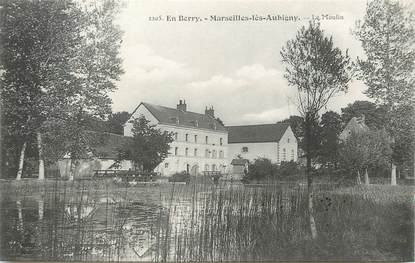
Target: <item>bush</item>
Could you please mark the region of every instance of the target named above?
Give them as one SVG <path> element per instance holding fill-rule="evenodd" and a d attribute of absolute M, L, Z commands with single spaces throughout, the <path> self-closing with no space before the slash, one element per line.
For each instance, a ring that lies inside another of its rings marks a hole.
<path fill-rule="evenodd" d="M 290 162 L 281 162 L 281 163 L 278 170 L 278 175 L 283 178 L 291 176 L 294 176 L 299 174 L 302 173 L 302 170 L 298 163 L 297 163 L 293 161 L 288 161 Z"/>
<path fill-rule="evenodd" d="M 249 165 L 249 171 L 247 175 L 243 179 L 245 182 L 250 180 L 285 179 L 293 179 L 298 178 L 298 175 L 302 175 L 304 171 L 302 167 L 297 163 L 293 161 L 283 162 L 279 165 L 275 163 L 272 163 L 270 159 L 264 158 L 257 158 L 253 163 Z"/>
<path fill-rule="evenodd" d="M 277 168 L 275 164 L 272 163 L 270 159 L 264 158 L 257 158 L 259 159 L 255 159 L 254 163 L 249 165 L 249 171 L 245 179 L 250 180 L 259 180 L 268 179 L 271 177 L 273 177 L 275 172 Z"/>
<path fill-rule="evenodd" d="M 169 182 L 184 182 L 188 183 L 190 180 L 190 174 L 189 174 L 185 171 L 181 171 L 183 172 L 178 172 L 174 174 L 170 177 L 168 179 Z"/>

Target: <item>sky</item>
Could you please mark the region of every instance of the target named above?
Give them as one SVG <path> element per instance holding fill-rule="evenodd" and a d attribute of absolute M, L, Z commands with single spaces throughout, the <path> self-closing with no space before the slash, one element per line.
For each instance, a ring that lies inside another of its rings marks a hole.
<path fill-rule="evenodd" d="M 314 0 L 302 1 L 296 0 L 274 1 L 147 1 L 126 0 L 117 22 L 124 32 L 121 53 L 125 72 L 117 84 L 118 89 L 110 95 L 113 101 L 113 111 L 132 111 L 141 101 L 175 108 L 180 99 L 186 100 L 188 111 L 203 113 L 206 106 L 214 106 L 215 115 L 223 120 L 226 125 L 240 125 L 266 123 L 274 123 L 297 113 L 296 88 L 288 85 L 284 76 L 284 66 L 281 61 L 280 51 L 287 41 L 295 37 L 297 31 L 302 25 L 307 25 L 310 19 L 327 15 L 344 19 L 319 20 L 327 35 L 331 35 L 335 45 L 344 51 L 348 49 L 350 55 L 353 59 L 364 56 L 360 43 L 351 33 L 356 21 L 364 17 L 366 1 L 348 0 Z M 338 111 L 352 101 L 369 99 L 363 94 L 365 87 L 363 83 L 354 79 L 349 85 L 349 92 L 336 94 L 324 110 Z M 292 17 L 298 17 L 299 21 L 210 21 L 212 15 L 221 16 L 259 16 L 276 15 Z M 179 16 L 203 18 L 201 22 L 189 21 L 179 21 Z M 150 17 L 162 16 L 163 21 L 151 21 Z M 167 16 L 175 17 L 177 21 L 167 21 Z"/>

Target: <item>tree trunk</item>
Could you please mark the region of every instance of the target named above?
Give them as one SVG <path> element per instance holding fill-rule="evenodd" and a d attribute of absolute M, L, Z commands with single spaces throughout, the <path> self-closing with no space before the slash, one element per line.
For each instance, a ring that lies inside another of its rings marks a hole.
<path fill-rule="evenodd" d="M 391 179 L 391 185 L 397 185 L 396 174 L 396 165 L 392 163 Z"/>
<path fill-rule="evenodd" d="M 24 160 L 26 147 L 27 145 L 27 144 L 26 140 L 23 144 L 20 154 L 19 163 L 18 171 L 17 173 L 16 180 L 21 180 L 21 178 L 23 170 Z"/>
<path fill-rule="evenodd" d="M 40 197 L 40 199 L 38 199 L 38 216 L 39 220 L 43 220 L 44 212 L 44 202 L 43 197 Z"/>
<path fill-rule="evenodd" d="M 23 218 L 22 207 L 22 203 L 20 199 L 16 201 L 16 205 L 18 213 L 18 218 L 20 230 L 23 231 Z"/>
<path fill-rule="evenodd" d="M 40 132 L 37 132 L 37 137 L 38 155 L 39 161 L 38 176 L 38 180 L 44 180 L 45 178 L 44 169 L 44 165 L 43 148 L 41 134 Z"/>
<path fill-rule="evenodd" d="M 316 225 L 314 217 L 313 200 L 313 175 L 311 169 L 311 139 L 312 116 L 310 116 L 310 112 L 306 114 L 305 122 L 305 126 L 306 154 L 306 166 L 307 188 L 308 206 L 309 218 L 310 230 L 312 238 L 312 239 L 316 239 L 317 235 L 317 232 Z"/>
<path fill-rule="evenodd" d="M 72 181 L 74 178 L 76 165 L 76 161 L 71 157 L 70 162 L 69 176 L 69 180 Z M 72 154 L 71 155 L 72 157 Z"/>
<path fill-rule="evenodd" d="M 360 185 L 361 183 L 361 179 L 360 172 L 358 169 L 357 174 L 357 178 L 356 176 L 357 180 L 357 184 Z"/>
<path fill-rule="evenodd" d="M 369 185 L 370 184 L 369 177 L 367 169 L 366 168 L 364 177 L 365 183 L 365 185 Z"/>

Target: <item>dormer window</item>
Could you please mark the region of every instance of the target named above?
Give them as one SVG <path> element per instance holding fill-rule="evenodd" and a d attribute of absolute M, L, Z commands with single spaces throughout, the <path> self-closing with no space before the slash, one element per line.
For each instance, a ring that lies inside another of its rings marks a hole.
<path fill-rule="evenodd" d="M 287 143 L 290 143 L 290 138 L 287 138 Z"/>
<path fill-rule="evenodd" d="M 179 123 L 179 118 L 177 117 L 173 117 L 170 119 L 176 123 L 177 126 Z"/>
<path fill-rule="evenodd" d="M 197 120 L 193 120 L 189 122 L 195 127 L 198 127 L 199 125 L 198 121 Z"/>
<path fill-rule="evenodd" d="M 247 153 L 248 151 L 248 147 L 242 147 L 242 151 L 243 153 Z"/>

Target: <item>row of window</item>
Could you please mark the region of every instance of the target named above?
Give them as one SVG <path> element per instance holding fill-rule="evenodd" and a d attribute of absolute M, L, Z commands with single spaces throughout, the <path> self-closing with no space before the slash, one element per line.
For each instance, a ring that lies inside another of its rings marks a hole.
<path fill-rule="evenodd" d="M 207 158 L 218 158 L 218 154 L 219 154 L 219 158 L 224 158 L 224 153 L 221 149 L 218 153 L 216 150 L 209 151 L 211 150 L 207 149 L 206 148 L 204 156 Z M 193 150 L 193 156 L 197 157 L 198 156 L 199 156 L 198 150 L 199 149 L 195 148 Z M 174 155 L 176 156 L 178 155 L 179 147 L 175 147 L 174 151 Z M 185 148 L 185 156 L 189 156 L 189 148 Z"/>
<path fill-rule="evenodd" d="M 190 136 L 189 134 L 185 134 L 185 140 L 186 142 L 190 142 Z M 193 142 L 196 143 L 198 142 L 198 135 L 195 134 L 193 137 Z M 209 136 L 205 136 L 205 144 L 209 144 Z M 219 145 L 222 146 L 223 144 L 223 138 L 220 138 L 219 141 Z M 178 141 L 178 134 L 177 131 L 174 135 L 175 140 Z"/>

